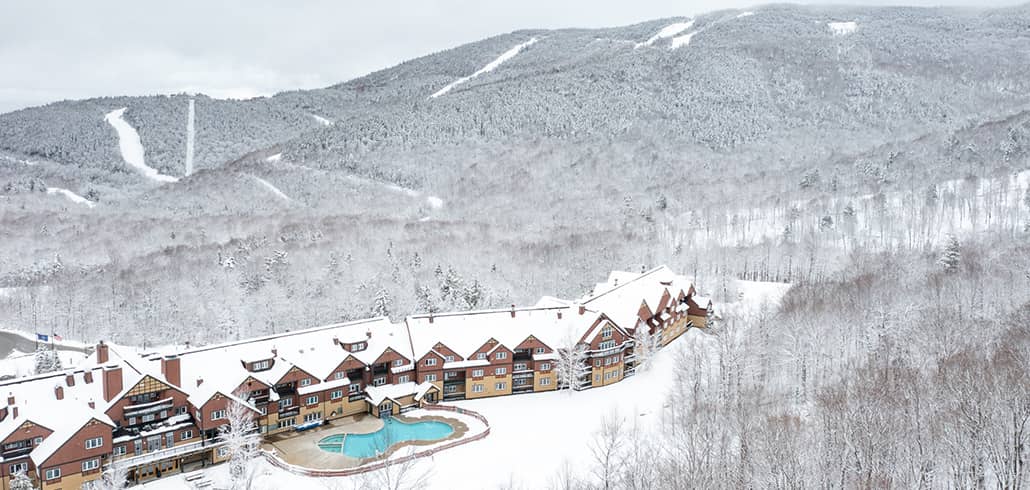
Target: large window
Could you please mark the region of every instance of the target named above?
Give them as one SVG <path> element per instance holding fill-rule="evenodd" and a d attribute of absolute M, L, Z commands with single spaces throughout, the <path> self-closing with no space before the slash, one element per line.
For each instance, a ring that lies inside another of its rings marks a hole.
<path fill-rule="evenodd" d="M 403 366 L 405 361 L 402 359 L 396 359 L 398 360 L 393 361 L 393 366 L 398 367 Z"/>
<path fill-rule="evenodd" d="M 488 354 L 480 352 L 482 353 L 477 353 L 477 359 L 480 360 L 485 360 L 487 357 L 487 355 Z"/>
<path fill-rule="evenodd" d="M 484 375 L 484 370 L 482 369 L 474 369 L 472 372 L 472 376 L 475 377 L 483 377 Z"/>
<path fill-rule="evenodd" d="M 507 388 L 507 384 L 504 382 L 500 382 L 495 384 L 495 390 L 499 391 L 503 391 Z"/>
<path fill-rule="evenodd" d="M 289 407 L 293 405 L 293 399 L 291 398 L 283 398 L 278 401 L 279 409 L 281 410 L 285 408 Z"/>
<path fill-rule="evenodd" d="M 300 386 L 307 386 L 311 385 L 311 379 L 309 378 L 304 378 L 300 380 Z"/>
<path fill-rule="evenodd" d="M 476 393 L 480 393 L 484 391 L 484 385 L 482 384 L 473 384 L 472 388 L 472 392 Z"/>
<path fill-rule="evenodd" d="M 551 384 L 551 379 L 546 377 L 542 377 L 544 378 L 540 378 L 540 385 L 542 386 L 546 386 Z"/>
<path fill-rule="evenodd" d="M 386 383 L 386 378 L 384 377 L 378 377 L 373 379 L 373 386 L 380 386 Z"/>
<path fill-rule="evenodd" d="M 542 347 L 539 347 L 535 348 L 535 353 L 538 354 L 543 354 L 545 353 L 545 349 Z"/>
<path fill-rule="evenodd" d="M 500 351 L 495 354 L 495 359 L 498 360 L 502 360 L 507 358 L 507 352 L 501 351 Z"/>
<path fill-rule="evenodd" d="M 322 418 L 322 413 L 320 412 L 312 412 L 314 413 L 309 413 L 304 415 L 304 422 L 310 422 L 323 419 Z"/>
<path fill-rule="evenodd" d="M 312 405 L 317 404 L 319 400 L 317 395 L 311 395 L 313 396 L 308 396 L 306 400 L 306 405 Z"/>
<path fill-rule="evenodd" d="M 330 393 L 330 398 L 333 400 L 341 399 L 343 396 L 343 391 L 341 390 L 335 390 Z"/>
<path fill-rule="evenodd" d="M 360 384 L 356 383 L 349 385 L 349 393 L 352 394 L 358 393 L 360 390 Z"/>
<path fill-rule="evenodd" d="M 338 380 L 342 379 L 346 377 L 346 373 L 341 371 L 340 372 L 336 372 L 334 375 L 334 379 Z"/>
<path fill-rule="evenodd" d="M 211 412 L 211 420 L 227 419 L 227 414 L 226 410 L 216 410 Z"/>
<path fill-rule="evenodd" d="M 61 468 L 53 468 L 45 470 L 45 480 L 53 480 L 61 478 Z"/>
<path fill-rule="evenodd" d="M 400 384 L 406 383 L 410 381 L 410 379 L 409 375 L 402 375 L 397 378 L 397 383 Z"/>
<path fill-rule="evenodd" d="M 277 424 L 278 428 L 282 428 L 294 426 L 295 424 L 295 419 L 296 418 L 293 417 L 286 419 L 280 419 Z"/>
<path fill-rule="evenodd" d="M 446 356 L 445 357 L 445 362 L 453 362 L 455 361 L 455 357 L 452 355 L 448 355 Z"/>
<path fill-rule="evenodd" d="M 91 471 L 99 468 L 99 459 L 93 459 L 87 460 L 82 462 L 81 467 L 83 472 Z"/>
<path fill-rule="evenodd" d="M 426 374 L 424 378 L 424 382 L 433 382 L 437 381 L 437 375 L 435 374 Z"/>
<path fill-rule="evenodd" d="M 507 373 L 507 368 L 505 367 L 497 367 L 499 368 L 495 368 L 495 375 L 497 376 L 506 375 Z"/>
<path fill-rule="evenodd" d="M 98 438 L 93 438 L 85 440 L 85 449 L 91 449 L 97 448 L 103 446 L 103 437 L 96 437 Z"/>
<path fill-rule="evenodd" d="M 19 463 L 10 465 L 10 475 L 18 472 L 28 472 L 28 466 L 27 462 L 22 462 L 24 463 Z"/>
<path fill-rule="evenodd" d="M 192 430 L 184 430 L 186 431 L 182 431 L 180 438 L 182 441 L 188 440 L 193 438 L 193 434 Z"/>
<path fill-rule="evenodd" d="M 539 369 L 542 371 L 547 371 L 551 369 L 551 364 L 549 363 L 542 363 L 541 365 L 540 363 Z"/>
<path fill-rule="evenodd" d="M 607 327 L 602 330 L 602 337 L 603 339 L 607 339 L 612 338 L 613 333 L 613 329 L 609 327 Z"/>
<path fill-rule="evenodd" d="M 437 359 L 435 358 L 430 357 L 425 360 L 425 365 L 428 366 L 435 366 L 437 363 Z"/>

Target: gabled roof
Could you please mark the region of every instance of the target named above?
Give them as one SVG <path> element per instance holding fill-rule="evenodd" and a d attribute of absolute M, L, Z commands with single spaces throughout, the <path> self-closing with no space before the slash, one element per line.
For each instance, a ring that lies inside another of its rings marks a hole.
<path fill-rule="evenodd" d="M 379 386 L 368 386 L 365 391 L 366 400 L 374 405 L 378 405 L 387 399 L 397 401 L 404 396 L 413 395 L 416 401 L 421 400 L 424 395 L 430 391 L 440 391 L 437 387 L 431 383 L 427 382 L 420 383 L 409 382 L 400 384 L 391 384 Z"/>
<path fill-rule="evenodd" d="M 655 313 L 666 290 L 675 295 L 678 290 L 688 291 L 693 280 L 673 273 L 667 266 L 660 266 L 645 272 L 637 274 L 621 271 L 612 271 L 608 282 L 598 284 L 593 291 L 580 299 L 580 303 L 589 310 L 605 314 L 617 325 L 625 329 L 635 328 L 638 318 L 638 309 L 642 302 L 647 305 L 650 312 Z"/>
<path fill-rule="evenodd" d="M 94 420 L 114 428 L 115 424 L 108 416 L 95 410 L 88 409 L 65 414 L 66 421 L 59 429 L 55 431 L 30 453 L 30 457 L 37 467 L 43 464 L 69 440 L 91 421 Z"/>

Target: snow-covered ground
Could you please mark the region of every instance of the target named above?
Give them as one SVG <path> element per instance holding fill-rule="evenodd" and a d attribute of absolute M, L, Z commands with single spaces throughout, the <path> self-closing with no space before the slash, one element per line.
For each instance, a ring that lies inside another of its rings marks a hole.
<path fill-rule="evenodd" d="M 681 36 L 674 37 L 671 42 L 670 49 L 676 49 L 685 46 L 689 45 L 692 38 L 701 31 L 695 31 Z"/>
<path fill-rule="evenodd" d="M 281 199 L 287 202 L 293 202 L 290 198 L 278 188 L 266 180 L 257 176 L 251 175 L 257 182 Z"/>
<path fill-rule="evenodd" d="M 277 153 L 270 156 L 265 159 L 268 162 L 278 162 L 282 160 L 282 153 Z"/>
<path fill-rule="evenodd" d="M 746 11 L 741 13 L 736 16 L 737 19 L 748 17 L 754 15 L 754 12 L 750 11 Z"/>
<path fill-rule="evenodd" d="M 6 161 L 18 164 L 21 164 L 29 166 L 34 166 L 38 164 L 38 162 L 34 162 L 29 160 L 18 158 L 6 155 L 0 155 L 0 160 Z"/>
<path fill-rule="evenodd" d="M 460 78 L 442 88 L 430 96 L 430 98 L 436 98 L 446 94 L 457 86 L 464 83 L 485 73 L 492 71 L 505 62 L 519 54 L 520 52 L 538 41 L 537 37 L 534 37 L 523 43 L 517 45 L 507 51 L 471 75 Z"/>
<path fill-rule="evenodd" d="M 676 364 L 679 354 L 698 348 L 714 348 L 714 339 L 708 334 L 693 329 L 653 357 L 651 367 L 630 378 L 607 387 L 579 392 L 552 392 L 463 401 L 454 404 L 480 413 L 490 421 L 491 434 L 483 440 L 439 452 L 419 464 L 432 472 L 429 489 L 491 489 L 514 483 L 517 488 L 545 488 L 566 461 L 586 477 L 591 458 L 588 446 L 603 418 L 613 413 L 623 418 L 628 425 L 643 429 L 653 428 L 667 402 L 667 396 L 674 385 Z M 737 302 L 715 304 L 717 311 L 745 312 L 766 305 L 776 305 L 789 288 L 787 284 L 736 281 L 732 284 Z M 297 476 L 273 467 L 262 461 L 257 464 L 260 475 L 255 490 L 267 490 L 283 488 L 350 488 L 358 481 L 354 478 L 310 478 Z M 145 485 L 146 490 L 181 489 L 182 479 L 175 477 Z M 215 481 L 225 481 L 227 465 L 220 465 L 206 470 L 207 477 Z"/>
<path fill-rule="evenodd" d="M 853 21 L 849 21 L 847 22 L 830 22 L 827 24 L 833 36 L 845 36 L 854 33 L 858 27 L 857 23 Z"/>
<path fill-rule="evenodd" d="M 662 39 L 673 37 L 691 28 L 694 24 L 694 20 L 688 20 L 690 21 L 675 23 L 671 24 L 663 28 L 657 33 L 647 40 L 635 45 L 635 49 L 642 47 L 651 46 L 656 42 Z"/>
<path fill-rule="evenodd" d="M 177 182 L 177 177 L 160 174 L 157 169 L 150 167 L 145 163 L 143 146 L 139 134 L 123 117 L 126 108 L 121 108 L 106 114 L 105 119 L 116 131 L 118 135 L 120 152 L 124 161 L 139 171 L 147 178 L 160 182 Z"/>
<path fill-rule="evenodd" d="M 47 193 L 52 195 L 55 194 L 61 194 L 69 200 L 75 203 L 85 205 L 91 208 L 94 207 L 95 203 L 67 189 L 54 187 L 47 187 Z"/>

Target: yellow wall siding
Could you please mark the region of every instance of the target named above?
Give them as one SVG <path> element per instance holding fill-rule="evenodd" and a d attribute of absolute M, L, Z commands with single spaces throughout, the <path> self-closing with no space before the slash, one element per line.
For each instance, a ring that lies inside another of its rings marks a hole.
<path fill-rule="evenodd" d="M 539 392 L 555 390 L 557 387 L 557 376 L 554 370 L 547 372 L 536 372 L 534 378 L 534 392 Z M 545 385 L 540 382 L 544 379 L 548 379 L 550 383 Z"/>
<path fill-rule="evenodd" d="M 691 319 L 696 317 L 684 316 L 663 330 L 661 342 L 663 346 L 667 345 L 683 334 L 686 330 L 687 326 Z"/>
<path fill-rule="evenodd" d="M 477 380 L 470 378 L 466 380 L 466 398 L 469 399 L 495 396 L 508 395 L 512 394 L 512 380 L 511 373 L 503 376 L 495 376 L 489 375 Z M 483 385 L 483 391 L 479 393 L 473 392 L 473 386 L 477 384 Z M 496 384 L 500 382 L 506 383 L 504 390 L 496 390 Z"/>
<path fill-rule="evenodd" d="M 86 483 L 98 479 L 102 476 L 101 472 L 97 471 L 88 475 L 82 475 L 81 473 L 77 473 L 65 475 L 63 474 L 61 478 L 58 482 L 50 484 L 44 481 L 42 486 L 39 488 L 42 490 L 64 490 L 73 489 L 78 490 Z"/>

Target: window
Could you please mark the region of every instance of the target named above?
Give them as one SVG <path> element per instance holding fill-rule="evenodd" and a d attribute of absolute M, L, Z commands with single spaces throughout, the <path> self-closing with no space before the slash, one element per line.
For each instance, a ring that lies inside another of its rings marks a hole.
<path fill-rule="evenodd" d="M 398 367 L 399 367 L 405 364 L 403 359 L 398 359 L 394 361 L 393 362 L 393 366 Z"/>
<path fill-rule="evenodd" d="M 433 382 L 437 381 L 437 375 L 435 374 L 426 374 L 424 378 L 424 382 Z"/>
<path fill-rule="evenodd" d="M 541 347 L 537 347 L 536 349 L 535 347 L 535 353 L 538 354 L 543 354 L 545 353 L 545 349 Z"/>
<path fill-rule="evenodd" d="M 166 447 L 173 447 L 174 445 L 174 432 L 167 432 L 166 435 Z"/>
<path fill-rule="evenodd" d="M 387 378 L 383 377 L 373 378 L 373 386 L 380 386 L 386 383 L 386 379 Z"/>
<path fill-rule="evenodd" d="M 184 406 L 176 407 L 175 412 L 178 415 L 183 415 L 187 413 L 187 406 L 183 405 Z"/>
<path fill-rule="evenodd" d="M 410 379 L 409 375 L 403 375 L 398 377 L 397 382 L 398 384 L 402 383 L 406 383 L 410 381 Z"/>
<path fill-rule="evenodd" d="M 128 424 L 130 425 L 134 425 L 137 423 L 137 419 L 135 416 L 132 416 L 128 417 Z"/>
<path fill-rule="evenodd" d="M 103 446 L 103 439 L 100 437 L 95 438 L 87 439 L 85 443 L 85 449 L 91 449 L 101 447 Z"/>
<path fill-rule="evenodd" d="M 226 446 L 222 446 L 217 449 L 217 453 L 218 457 L 223 458 L 228 456 L 229 452 L 229 448 Z"/>
<path fill-rule="evenodd" d="M 310 422 L 323 419 L 322 418 L 322 413 L 320 412 L 312 412 L 314 413 L 309 413 L 304 416 L 304 422 Z"/>
<path fill-rule="evenodd" d="M 317 404 L 319 400 L 317 395 L 311 395 L 313 396 L 308 396 L 306 399 L 306 405 L 312 405 Z"/>
<path fill-rule="evenodd" d="M 594 377 L 595 382 L 600 382 L 601 380 L 601 376 L 600 374 L 596 374 Z"/>
<path fill-rule="evenodd" d="M 142 439 L 138 439 L 134 441 L 134 454 L 141 454 L 142 452 Z"/>
<path fill-rule="evenodd" d="M 445 362 L 453 362 L 455 361 L 455 357 L 452 355 L 448 355 L 446 356 L 445 357 Z"/>
<path fill-rule="evenodd" d="M 43 437 L 35 437 L 33 440 L 33 445 L 36 446 L 40 445 L 43 441 Z"/>
<path fill-rule="evenodd" d="M 437 363 L 437 359 L 435 358 L 427 358 L 425 361 L 425 365 L 428 366 L 435 366 Z"/>
<path fill-rule="evenodd" d="M 348 390 L 350 394 L 358 393 L 360 390 L 360 384 L 356 383 L 352 384 L 350 384 Z"/>
<path fill-rule="evenodd" d="M 484 385 L 482 384 L 473 384 L 472 388 L 472 392 L 477 393 L 482 393 L 484 390 Z"/>
<path fill-rule="evenodd" d="M 82 462 L 82 472 L 91 471 L 100 467 L 100 459 L 89 459 Z"/>
<path fill-rule="evenodd" d="M 216 410 L 211 412 L 211 420 L 227 419 L 227 415 L 226 410 Z M 281 403 L 286 400 L 284 400 L 280 401 L 280 405 Z"/>
<path fill-rule="evenodd" d="M 453 385 L 446 385 L 444 388 L 444 392 L 447 393 L 453 393 L 457 391 L 457 386 L 452 384 Z"/>
<path fill-rule="evenodd" d="M 544 378 L 540 378 L 540 385 L 542 386 L 546 386 L 551 384 L 551 379 L 546 377 L 542 377 Z"/>
<path fill-rule="evenodd" d="M 45 480 L 53 480 L 61 478 L 61 468 L 54 468 L 45 470 Z"/>
<path fill-rule="evenodd" d="M 502 391 L 506 389 L 507 385 L 505 382 L 500 382 L 495 384 L 495 390 L 500 391 Z"/>
<path fill-rule="evenodd" d="M 144 423 L 151 422 L 155 420 L 156 416 L 153 414 L 146 414 L 142 415 L 141 420 Z"/>
<path fill-rule="evenodd" d="M 282 428 L 294 426 L 295 424 L 295 418 L 290 417 L 292 418 L 284 419 L 280 419 L 277 424 L 278 428 Z M 220 451 L 225 448 L 223 447 L 224 448 L 220 448 Z"/>
<path fill-rule="evenodd" d="M 594 363 L 595 367 L 600 367 L 602 362 L 602 360 L 600 359 L 596 359 Z"/>
<path fill-rule="evenodd" d="M 188 440 L 193 438 L 193 434 L 192 430 L 186 430 L 181 432 L 180 439 L 183 440 Z"/>
<path fill-rule="evenodd" d="M 518 363 L 514 365 L 513 370 L 516 371 L 526 370 L 528 364 L 524 363 Z"/>
<path fill-rule="evenodd" d="M 444 375 L 444 381 L 449 380 L 457 378 L 457 377 L 459 373 L 454 371 L 449 371 L 451 372 L 445 372 Z"/>
<path fill-rule="evenodd" d="M 539 369 L 543 371 L 547 371 L 551 369 L 551 364 L 549 363 L 541 363 Z"/>
<path fill-rule="evenodd" d="M 309 378 L 305 378 L 300 380 L 300 386 L 307 386 L 311 385 L 311 379 Z"/>
<path fill-rule="evenodd" d="M 507 357 L 507 352 L 501 351 L 500 351 L 495 354 L 495 359 L 498 360 L 506 359 Z"/>
<path fill-rule="evenodd" d="M 472 372 L 472 376 L 475 377 L 483 377 L 484 373 L 484 369 L 474 369 Z"/>
<path fill-rule="evenodd" d="M 495 375 L 498 376 L 504 375 L 508 372 L 506 367 L 499 367 L 495 369 Z"/>
<path fill-rule="evenodd" d="M 599 344 L 599 348 L 603 350 L 610 349 L 614 348 L 616 344 L 614 340 L 607 340 L 609 341 L 604 341 Z"/>
<path fill-rule="evenodd" d="M 265 370 L 269 368 L 269 362 L 268 360 L 264 360 L 262 361 L 254 362 L 252 365 L 252 370 L 254 371 L 258 371 Z"/>
<path fill-rule="evenodd" d="M 341 371 L 340 372 L 336 372 L 334 375 L 334 379 L 337 380 L 338 380 L 342 379 L 346 377 L 346 373 Z"/>
<path fill-rule="evenodd" d="M 265 405 L 258 407 L 258 409 L 261 415 L 267 415 L 267 406 Z"/>
<path fill-rule="evenodd" d="M 484 360 L 487 358 L 487 354 L 485 353 L 478 353 L 477 355 L 477 359 L 480 360 Z"/>
<path fill-rule="evenodd" d="M 289 407 L 293 405 L 293 399 L 291 398 L 284 398 L 279 400 L 278 404 L 280 411 L 281 409 Z"/>
<path fill-rule="evenodd" d="M 612 337 L 613 333 L 613 329 L 609 327 L 607 327 L 602 330 L 602 338 L 604 339 L 608 339 Z"/>
<path fill-rule="evenodd" d="M 343 391 L 341 390 L 335 390 L 330 393 L 330 398 L 333 400 L 341 399 L 343 396 Z"/>
<path fill-rule="evenodd" d="M 166 418 L 168 417 L 168 413 L 167 410 L 162 410 L 161 412 L 160 410 L 159 417 L 162 418 Z"/>
<path fill-rule="evenodd" d="M 125 455 L 127 451 L 127 446 L 125 445 L 114 446 L 113 455 L 116 456 Z"/>
<path fill-rule="evenodd" d="M 18 472 L 28 472 L 28 466 L 27 462 L 22 462 L 24 463 L 19 463 L 10 465 L 10 475 Z"/>

